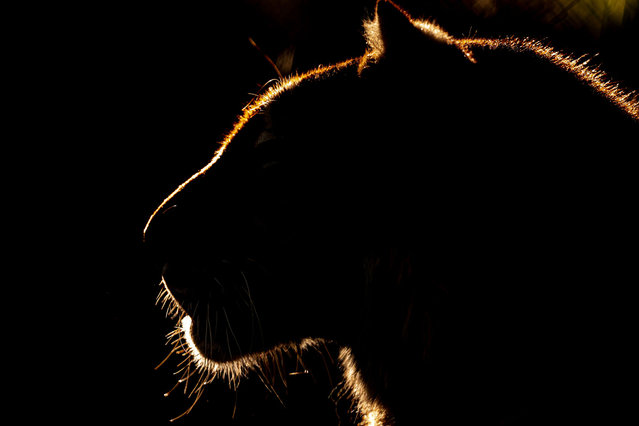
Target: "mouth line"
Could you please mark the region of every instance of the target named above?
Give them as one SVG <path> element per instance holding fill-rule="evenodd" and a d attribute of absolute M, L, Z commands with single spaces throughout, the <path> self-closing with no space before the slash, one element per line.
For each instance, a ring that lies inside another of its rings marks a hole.
<path fill-rule="evenodd" d="M 188 355 L 197 372 L 206 375 L 203 385 L 215 379 L 220 378 L 228 382 L 230 386 L 235 389 L 240 379 L 246 376 L 250 370 L 251 371 L 258 367 L 260 353 L 254 354 L 246 354 L 234 359 L 222 361 L 215 360 L 209 357 L 201 351 L 195 341 L 193 334 L 193 320 L 189 315 L 185 315 L 178 325 Z"/>
<path fill-rule="evenodd" d="M 294 356 L 299 359 L 304 352 L 310 349 L 320 352 L 327 349 L 327 344 L 335 342 L 320 338 L 305 338 L 300 341 L 277 345 L 266 351 L 245 355 L 231 361 L 217 362 L 207 357 L 199 351 L 192 337 L 192 318 L 186 314 L 181 320 L 179 325 L 190 359 L 196 370 L 200 375 L 200 379 L 195 390 L 197 394 L 196 403 L 201 395 L 205 386 L 214 380 L 219 379 L 224 379 L 233 390 L 237 390 L 240 380 L 245 377 L 251 372 L 258 372 L 263 376 L 263 367 L 275 361 L 283 362 L 284 355 Z M 338 360 L 344 379 L 342 392 L 352 398 L 358 413 L 367 425 L 385 424 L 388 414 L 386 408 L 369 394 L 361 376 L 360 370 L 351 354 L 350 348 L 342 347 L 339 353 Z M 265 385 L 272 379 L 261 377 Z M 286 382 L 285 377 L 281 376 L 282 381 Z M 298 373 L 288 373 L 292 375 Z"/>
<path fill-rule="evenodd" d="M 222 361 L 215 360 L 200 351 L 193 337 L 193 320 L 189 315 L 185 315 L 180 321 L 178 327 L 189 356 L 196 370 L 212 377 L 204 381 L 207 383 L 214 379 L 219 378 L 226 380 L 232 388 L 236 388 L 237 382 L 248 374 L 271 360 L 287 354 L 296 356 L 305 351 L 311 349 L 319 350 L 329 343 L 327 339 L 307 337 L 295 342 L 282 343 L 265 350 L 243 354 L 233 359 Z"/>
<path fill-rule="evenodd" d="M 167 317 L 178 320 L 175 329 L 167 336 L 175 351 L 190 359 L 184 376 L 190 376 L 197 372 L 201 377 L 197 386 L 202 387 L 214 380 L 219 379 L 225 380 L 232 389 L 236 389 L 241 378 L 246 377 L 249 372 L 259 370 L 260 366 L 286 354 L 296 356 L 300 353 L 309 349 L 321 350 L 329 341 L 325 339 L 308 337 L 292 342 L 277 344 L 267 349 L 242 354 L 227 360 L 217 360 L 212 358 L 199 349 L 194 333 L 194 319 L 174 296 L 166 283 L 166 279 L 162 277 L 160 284 L 162 287 L 155 303 L 166 311 Z"/>
<path fill-rule="evenodd" d="M 161 282 L 162 288 L 157 300 L 167 312 L 167 316 L 177 319 L 176 328 L 166 336 L 173 348 L 170 354 L 177 353 L 186 358 L 180 365 L 185 365 L 178 371 L 183 374 L 173 389 L 164 395 L 168 396 L 179 384 L 184 383 L 184 392 L 189 398 L 194 397 L 194 402 L 187 410 L 172 421 L 190 413 L 204 392 L 207 385 L 215 380 L 223 380 L 232 390 L 237 391 L 240 381 L 251 373 L 257 373 L 267 388 L 274 392 L 274 381 L 277 377 L 268 377 L 270 371 L 279 371 L 281 380 L 286 384 L 286 378 L 282 375 L 285 359 L 296 358 L 299 362 L 305 352 L 313 350 L 321 354 L 329 352 L 328 346 L 337 343 L 329 339 L 307 337 L 297 341 L 278 344 L 266 350 L 242 355 L 235 359 L 224 361 L 216 361 L 200 351 L 193 336 L 193 320 L 170 292 L 163 277 Z M 339 392 L 352 398 L 356 412 L 367 425 L 383 424 L 388 415 L 387 410 L 368 394 L 357 365 L 348 347 L 341 347 L 338 360 L 343 377 L 343 389 Z M 191 383 L 195 383 L 189 392 L 189 378 L 196 377 Z"/>

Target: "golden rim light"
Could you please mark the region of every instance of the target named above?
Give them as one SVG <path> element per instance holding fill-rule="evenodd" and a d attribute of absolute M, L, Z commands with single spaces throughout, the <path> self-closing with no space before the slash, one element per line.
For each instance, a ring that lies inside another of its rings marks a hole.
<path fill-rule="evenodd" d="M 232 362 L 219 363 L 209 359 L 199 351 L 191 335 L 192 320 L 177 302 L 162 279 L 162 289 L 157 300 L 169 315 L 178 319 L 176 329 L 167 336 L 173 345 L 172 353 L 179 353 L 186 357 L 178 384 L 185 383 L 185 394 L 189 386 L 189 379 L 196 374 L 189 396 L 195 396 L 195 400 L 189 409 L 177 418 L 189 413 L 202 394 L 205 385 L 215 379 L 225 379 L 231 387 L 236 387 L 240 379 L 253 370 L 264 376 L 263 364 L 284 353 L 299 354 L 310 348 L 317 348 L 326 344 L 325 340 L 308 338 L 299 342 L 280 345 L 267 352 L 244 356 Z M 429 37 L 457 48 L 472 62 L 476 62 L 473 53 L 474 48 L 503 49 L 531 52 L 572 74 L 590 86 L 630 116 L 639 121 L 639 101 L 635 92 L 626 90 L 607 78 L 606 74 L 598 68 L 589 66 L 588 61 L 582 57 L 576 58 L 556 50 L 549 45 L 533 39 L 509 37 L 493 39 L 481 38 L 455 38 L 432 21 L 415 19 L 392 1 L 381 0 L 390 4 L 406 16 L 407 20 Z M 162 201 L 149 217 L 143 230 L 144 238 L 155 216 L 164 209 L 168 202 L 192 182 L 205 174 L 222 156 L 230 143 L 247 122 L 283 93 L 304 82 L 326 78 L 338 71 L 355 66 L 360 71 L 370 63 L 383 56 L 383 44 L 379 38 L 378 18 L 376 14 L 375 20 L 365 23 L 369 49 L 363 56 L 353 58 L 331 65 L 321 66 L 301 74 L 292 75 L 282 79 L 248 104 L 224 138 L 208 163 L 181 184 Z M 342 394 L 351 398 L 362 425 L 381 425 L 392 424 L 391 418 L 380 403 L 371 398 L 362 380 L 360 372 L 349 348 L 343 347 L 338 358 L 344 378 Z"/>
<path fill-rule="evenodd" d="M 389 3 L 406 16 L 407 20 L 428 36 L 457 48 L 472 62 L 476 62 L 473 53 L 473 48 L 505 49 L 530 52 L 573 74 L 580 80 L 587 84 L 633 118 L 639 122 L 639 100 L 636 92 L 627 90 L 607 77 L 606 73 L 600 69 L 589 65 L 589 60 L 582 56 L 577 58 L 557 50 L 549 45 L 533 39 L 510 37 L 492 39 L 484 38 L 455 38 L 432 21 L 416 19 L 394 3 L 388 0 L 380 0 Z M 369 50 L 362 56 L 353 58 L 331 65 L 321 66 L 301 74 L 295 74 L 282 79 L 248 104 L 231 129 L 222 140 L 210 161 L 198 171 L 182 183 L 161 202 L 148 219 L 143 230 L 144 239 L 153 219 L 167 204 L 174 197 L 193 181 L 206 173 L 221 157 L 230 143 L 247 122 L 282 94 L 304 82 L 325 78 L 343 69 L 357 65 L 360 71 L 370 62 L 375 60 L 383 55 L 383 43 L 368 40 Z M 376 15 L 374 20 L 366 24 L 368 29 L 378 24 Z M 375 31 L 367 31 L 368 37 L 372 33 L 378 36 Z"/>

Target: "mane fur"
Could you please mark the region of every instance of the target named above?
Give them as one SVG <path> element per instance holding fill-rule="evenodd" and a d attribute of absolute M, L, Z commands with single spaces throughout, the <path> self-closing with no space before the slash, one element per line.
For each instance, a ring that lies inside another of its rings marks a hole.
<path fill-rule="evenodd" d="M 486 38 L 456 38 L 447 32 L 433 21 L 414 18 L 398 5 L 389 0 L 379 0 L 378 2 L 386 2 L 402 13 L 411 24 L 432 39 L 456 48 L 471 62 L 476 63 L 474 55 L 474 49 L 485 48 L 493 50 L 506 49 L 518 52 L 529 52 L 572 74 L 618 107 L 639 122 L 639 94 L 635 91 L 626 90 L 618 83 L 609 78 L 606 73 L 599 68 L 590 65 L 590 59 L 585 55 L 576 58 L 569 54 L 559 51 L 548 44 L 535 39 L 527 38 L 508 37 L 492 39 Z M 364 61 L 360 65 L 360 69 L 364 67 L 366 60 L 375 60 L 384 56 L 384 44 L 379 26 L 379 17 L 376 9 L 373 19 L 364 21 L 364 34 L 369 50 L 368 54 L 363 57 Z"/>

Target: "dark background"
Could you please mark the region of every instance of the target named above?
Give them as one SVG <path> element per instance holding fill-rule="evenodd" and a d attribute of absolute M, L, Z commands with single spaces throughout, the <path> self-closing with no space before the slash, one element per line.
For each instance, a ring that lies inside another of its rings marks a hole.
<path fill-rule="evenodd" d="M 45 400 L 63 417 L 76 417 L 85 424 L 114 423 L 166 424 L 191 404 L 178 389 L 168 398 L 162 397 L 175 383 L 176 359 L 154 370 L 168 353 L 164 336 L 174 324 L 154 305 L 161 273 L 147 256 L 142 241 L 142 229 L 149 214 L 172 189 L 206 163 L 236 116 L 268 80 L 278 76 L 264 55 L 276 60 L 294 49 L 292 72 L 362 54 L 365 48 L 361 35 L 361 21 L 373 12 L 374 1 L 271 1 L 245 0 L 196 5 L 174 2 L 110 2 L 37 8 L 26 11 L 28 25 L 21 34 L 32 42 L 21 54 L 30 62 L 22 69 L 29 82 L 18 106 L 35 112 L 22 131 L 28 148 L 30 136 L 43 144 L 37 156 L 44 165 L 37 203 L 45 236 L 44 255 L 53 260 L 43 270 L 47 280 L 69 291 L 56 292 L 54 313 L 43 322 L 52 338 L 45 345 L 54 374 L 30 395 L 38 407 Z M 580 5 L 598 2 L 438 1 L 397 1 L 415 16 L 433 17 L 454 35 L 529 35 L 552 40 L 554 45 L 579 54 L 600 52 L 598 60 L 610 74 L 632 88 L 639 88 L 637 60 L 637 1 L 628 1 L 621 19 L 602 9 Z M 176 424 L 256 424 L 270 420 L 302 425 L 304 417 L 322 420 L 334 417 L 333 406 L 321 393 L 325 382 L 314 386 L 306 376 L 291 381 L 288 398 L 289 412 L 255 380 L 245 380 L 237 394 L 215 383 L 190 415 Z M 44 346 L 38 342 L 33 353 L 40 360 Z M 29 34 L 28 28 L 38 29 L 36 37 Z M 236 420 L 230 420 L 236 403 Z"/>

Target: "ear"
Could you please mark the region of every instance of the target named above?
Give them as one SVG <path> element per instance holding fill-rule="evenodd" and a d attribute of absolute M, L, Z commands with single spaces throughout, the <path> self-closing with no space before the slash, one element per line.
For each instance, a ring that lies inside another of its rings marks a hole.
<path fill-rule="evenodd" d="M 378 26 L 377 30 L 383 46 L 384 56 L 394 56 L 402 52 L 412 51 L 411 46 L 415 46 L 415 41 L 425 38 L 423 33 L 412 24 L 410 15 L 393 2 L 388 0 L 378 0 L 376 5 L 375 22 Z"/>

